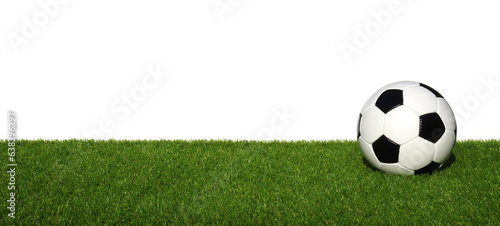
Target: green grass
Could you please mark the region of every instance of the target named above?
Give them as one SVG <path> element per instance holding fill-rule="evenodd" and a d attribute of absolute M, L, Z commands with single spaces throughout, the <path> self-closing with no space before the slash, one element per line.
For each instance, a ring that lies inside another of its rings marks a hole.
<path fill-rule="evenodd" d="M 364 163 L 358 144 L 354 141 L 283 142 L 223 141 L 97 141 L 88 140 L 38 141 L 18 140 L 17 145 L 16 191 L 17 205 L 15 220 L 8 217 L 7 202 L 8 197 L 7 151 L 1 152 L 0 163 L 3 167 L 0 197 L 4 204 L 1 210 L 0 225 L 15 224 L 36 224 L 40 225 L 63 224 L 71 225 L 102 224 L 307 224 L 313 225 L 320 224 L 453 224 L 500 225 L 500 140 L 461 141 L 456 144 L 453 157 L 445 168 L 431 175 L 405 176 L 388 175 L 373 170 Z M 6 150 L 7 144 L 4 139 L 0 144 Z"/>

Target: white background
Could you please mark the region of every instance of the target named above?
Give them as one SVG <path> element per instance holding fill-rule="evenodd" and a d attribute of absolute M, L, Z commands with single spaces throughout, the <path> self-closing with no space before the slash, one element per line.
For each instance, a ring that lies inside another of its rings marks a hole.
<path fill-rule="evenodd" d="M 355 139 L 357 118 L 366 99 L 381 86 L 400 80 L 413 80 L 428 84 L 445 96 L 458 117 L 458 139 L 484 139 L 500 137 L 500 17 L 498 1 L 432 1 L 428 0 L 372 1 L 365 0 L 351 1 L 258 1 L 254 0 L 154 1 L 39 0 L 35 1 L 0 1 L 0 112 L 5 115 L 0 121 L 0 128 L 7 128 L 7 110 L 16 110 L 19 122 L 18 139 L 53 139 L 88 138 L 87 131 L 95 138 L 136 139 L 259 139 L 312 140 Z M 160 83 L 149 78 L 148 68 L 164 72 Z M 133 108 L 121 101 L 123 95 L 136 95 Z M 356 45 L 355 40 L 361 36 L 359 32 L 371 34 L 363 45 Z M 341 49 L 344 44 L 358 49 L 356 53 L 346 55 Z M 380 23 L 373 14 L 386 15 L 391 15 Z M 152 87 L 147 91 L 142 84 L 145 78 Z M 484 84 L 490 78 L 489 86 Z M 0 137 L 6 138 L 6 131 Z"/>

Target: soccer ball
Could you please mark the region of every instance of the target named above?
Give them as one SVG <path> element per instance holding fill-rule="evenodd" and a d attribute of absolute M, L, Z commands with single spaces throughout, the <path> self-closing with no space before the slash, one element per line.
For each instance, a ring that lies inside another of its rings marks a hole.
<path fill-rule="evenodd" d="M 383 172 L 402 175 L 425 174 L 430 174 L 441 166 L 451 156 L 451 152 L 455 144 L 457 131 L 455 118 L 452 109 L 442 95 L 432 88 L 422 83 L 407 81 L 403 81 L 386 85 L 370 97 L 362 108 L 359 117 L 357 131 L 357 138 L 364 156 L 373 167 Z"/>

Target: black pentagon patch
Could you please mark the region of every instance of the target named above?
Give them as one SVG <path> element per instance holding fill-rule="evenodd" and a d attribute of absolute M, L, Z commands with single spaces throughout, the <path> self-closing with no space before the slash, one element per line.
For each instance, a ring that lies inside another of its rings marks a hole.
<path fill-rule="evenodd" d="M 383 92 L 378 98 L 375 104 L 382 112 L 387 113 L 391 110 L 399 106 L 403 105 L 403 91 L 401 90 L 390 89 Z"/>
<path fill-rule="evenodd" d="M 357 126 L 357 138 L 359 138 L 361 136 L 360 131 L 360 122 L 362 117 L 362 113 L 361 115 L 360 113 Z"/>
<path fill-rule="evenodd" d="M 430 174 L 441 166 L 441 164 L 437 163 L 433 161 L 426 166 L 420 169 L 415 171 L 415 175 L 422 174 Z"/>
<path fill-rule="evenodd" d="M 376 156 L 379 161 L 383 163 L 397 163 L 399 158 L 399 150 L 400 146 L 388 138 L 384 135 L 383 135 L 372 144 L 373 149 Z"/>
<path fill-rule="evenodd" d="M 433 143 L 435 143 L 441 138 L 445 131 L 445 127 L 440 117 L 437 113 L 431 113 L 420 116 L 420 123 L 419 136 Z"/>
<path fill-rule="evenodd" d="M 437 97 L 445 98 L 441 95 L 441 94 L 431 87 L 425 84 L 421 83 L 420 82 L 420 86 L 425 88 L 431 92 Z"/>

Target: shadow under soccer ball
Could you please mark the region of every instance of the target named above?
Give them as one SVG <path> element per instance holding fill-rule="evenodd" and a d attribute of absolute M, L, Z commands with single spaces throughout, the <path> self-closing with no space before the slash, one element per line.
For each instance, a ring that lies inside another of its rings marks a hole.
<path fill-rule="evenodd" d="M 432 173 L 441 171 L 445 170 L 455 163 L 456 159 L 454 153 L 451 153 L 450 157 L 448 159 L 440 168 L 436 169 L 437 170 L 432 169 L 428 171 L 423 173 L 417 174 L 415 175 L 431 175 Z M 372 166 L 364 156 L 362 156 L 362 160 L 363 164 L 373 171 L 382 173 L 382 171 L 378 170 L 378 169 Z"/>

